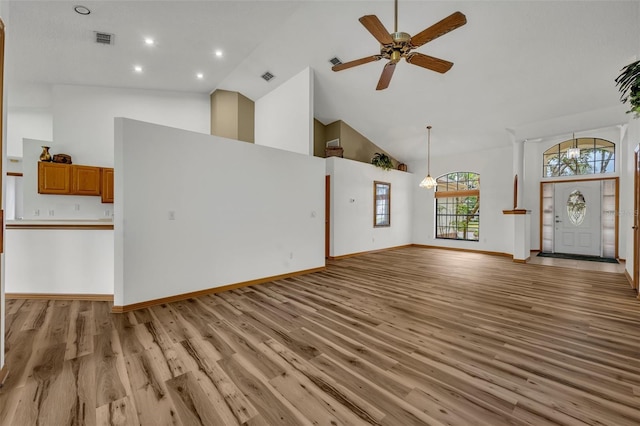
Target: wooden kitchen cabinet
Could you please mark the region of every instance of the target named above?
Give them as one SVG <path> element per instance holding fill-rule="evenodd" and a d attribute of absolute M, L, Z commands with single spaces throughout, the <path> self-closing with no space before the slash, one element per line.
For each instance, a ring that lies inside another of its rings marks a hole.
<path fill-rule="evenodd" d="M 58 194 L 67 195 L 71 194 L 71 187 L 72 177 L 71 166 L 64 164 L 45 162 L 38 162 L 38 193 L 43 194 Z"/>
<path fill-rule="evenodd" d="M 72 165 L 72 188 L 71 195 L 80 195 L 97 196 L 101 195 L 101 168 L 99 167 L 79 165 Z"/>
<path fill-rule="evenodd" d="M 102 168 L 102 177 L 101 175 L 102 186 L 101 191 L 102 203 L 114 203 L 114 168 Z"/>
<path fill-rule="evenodd" d="M 66 195 L 101 196 L 102 203 L 113 203 L 114 191 L 113 168 L 105 168 L 93 166 L 64 164 L 63 163 L 43 162 L 38 162 L 38 193 L 43 194 Z"/>

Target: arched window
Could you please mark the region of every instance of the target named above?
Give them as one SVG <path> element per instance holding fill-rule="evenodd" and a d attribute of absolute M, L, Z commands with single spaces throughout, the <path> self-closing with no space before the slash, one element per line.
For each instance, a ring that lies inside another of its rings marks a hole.
<path fill-rule="evenodd" d="M 479 241 L 479 218 L 480 214 L 479 205 L 480 175 L 473 172 L 453 172 L 441 176 L 436 179 L 438 184 L 435 191 L 436 207 L 436 238 L 475 241 Z"/>
<path fill-rule="evenodd" d="M 548 177 L 569 176 L 590 174 L 611 173 L 615 171 L 615 144 L 606 140 L 598 138 L 577 138 L 562 142 L 546 150 L 543 155 L 543 177 Z"/>

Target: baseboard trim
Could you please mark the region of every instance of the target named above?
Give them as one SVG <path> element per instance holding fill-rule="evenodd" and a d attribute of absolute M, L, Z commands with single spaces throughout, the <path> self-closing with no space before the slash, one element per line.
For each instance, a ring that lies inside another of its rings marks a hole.
<path fill-rule="evenodd" d="M 528 263 L 526 262 L 530 260 L 530 257 L 529 257 L 525 259 L 517 259 L 513 258 L 513 262 L 517 263 L 521 263 L 523 264 Z"/>
<path fill-rule="evenodd" d="M 38 293 L 5 293 L 5 299 L 33 299 L 64 300 L 100 301 L 113 302 L 114 296 L 110 294 L 60 294 Z"/>
<path fill-rule="evenodd" d="M 635 288 L 634 284 L 633 279 L 625 268 L 624 270 L 624 274 L 631 288 Z M 639 297 L 640 299 L 640 294 Z"/>
<path fill-rule="evenodd" d="M 6 362 L 5 364 L 0 370 L 0 388 L 3 387 L 4 384 L 9 373 L 9 367 L 8 369 Z"/>
<path fill-rule="evenodd" d="M 151 300 L 127 305 L 114 305 L 112 308 L 112 313 L 123 313 L 146 308 L 162 304 L 170 303 L 197 297 L 218 293 L 248 286 L 261 284 L 284 279 L 326 270 L 325 266 L 321 267 L 304 270 L 268 277 L 212 288 L 186 293 Z"/>
<path fill-rule="evenodd" d="M 327 258 L 330 260 L 339 260 L 354 257 L 363 255 L 367 254 L 383 252 L 385 251 L 398 249 L 405 248 L 413 246 L 413 244 L 408 244 L 406 245 L 396 246 L 380 249 L 368 251 L 358 252 L 344 255 L 336 256 L 331 256 Z"/>
<path fill-rule="evenodd" d="M 415 247 L 433 249 L 438 249 L 455 251 L 470 252 L 474 253 L 491 255 L 504 257 L 508 257 L 513 258 L 512 254 L 508 253 L 488 251 L 471 249 L 462 248 L 448 247 L 428 245 L 416 244 L 412 244 L 411 246 Z"/>

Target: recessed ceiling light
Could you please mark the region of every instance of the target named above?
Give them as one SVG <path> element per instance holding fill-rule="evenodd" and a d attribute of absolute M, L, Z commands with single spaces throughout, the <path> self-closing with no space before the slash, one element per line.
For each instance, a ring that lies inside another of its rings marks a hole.
<path fill-rule="evenodd" d="M 134 67 L 134 71 L 138 73 L 141 73 L 143 69 L 142 70 L 142 66 L 137 65 L 135 66 Z"/>
<path fill-rule="evenodd" d="M 145 44 L 150 45 L 154 45 L 155 42 L 153 38 L 148 37 L 144 39 L 145 43 Z"/>
<path fill-rule="evenodd" d="M 91 13 L 90 9 L 89 9 L 85 6 L 80 5 L 76 5 L 75 7 L 74 5 L 74 11 L 79 14 L 84 15 L 88 15 Z"/>
<path fill-rule="evenodd" d="M 219 50 L 219 49 L 215 51 L 216 58 L 217 57 L 222 57 L 223 55 L 223 54 L 222 50 Z"/>
<path fill-rule="evenodd" d="M 204 77 L 203 73 L 197 73 L 196 76 L 199 79 L 203 79 Z"/>

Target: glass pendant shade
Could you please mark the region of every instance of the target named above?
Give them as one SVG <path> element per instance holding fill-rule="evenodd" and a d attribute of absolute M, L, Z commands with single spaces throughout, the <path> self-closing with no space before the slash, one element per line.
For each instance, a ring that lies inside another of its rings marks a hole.
<path fill-rule="evenodd" d="M 428 145 L 427 166 L 428 168 L 427 175 L 422 181 L 419 185 L 419 187 L 429 189 L 436 188 L 437 184 L 436 180 L 430 175 L 430 131 L 433 126 L 427 126 L 428 134 Z"/>
<path fill-rule="evenodd" d="M 422 181 L 419 185 L 420 187 L 428 189 L 431 189 L 437 186 L 437 183 L 435 179 L 428 174 Z"/>

